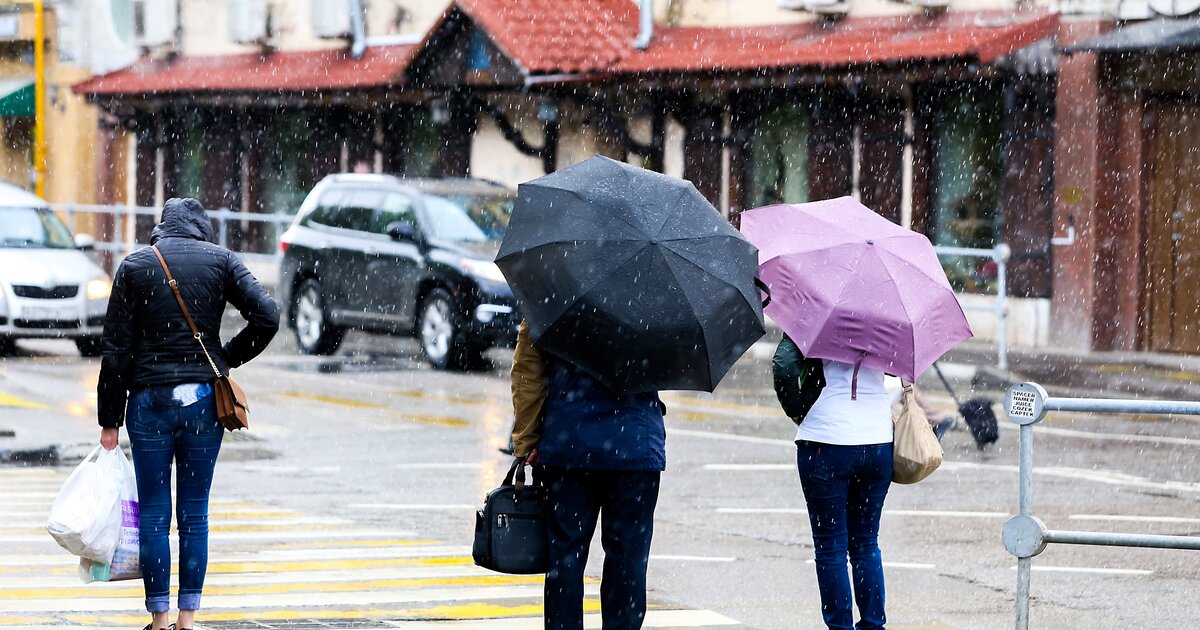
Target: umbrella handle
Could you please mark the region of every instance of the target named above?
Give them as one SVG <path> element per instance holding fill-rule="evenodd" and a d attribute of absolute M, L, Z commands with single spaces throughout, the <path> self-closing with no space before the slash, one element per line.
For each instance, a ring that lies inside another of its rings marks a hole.
<path fill-rule="evenodd" d="M 762 292 L 766 293 L 766 297 L 762 301 L 762 308 L 766 308 L 771 302 L 771 292 L 770 287 L 759 278 L 755 277 L 753 281 L 755 286 Z"/>

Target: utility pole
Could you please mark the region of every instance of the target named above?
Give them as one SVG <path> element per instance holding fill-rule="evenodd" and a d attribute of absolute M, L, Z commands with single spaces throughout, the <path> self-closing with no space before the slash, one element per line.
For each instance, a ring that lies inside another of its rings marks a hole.
<path fill-rule="evenodd" d="M 35 19 L 34 61 L 35 69 L 35 128 L 34 151 L 35 189 L 37 196 L 44 198 L 47 165 L 46 121 L 45 41 L 45 23 L 44 0 L 33 0 Z"/>

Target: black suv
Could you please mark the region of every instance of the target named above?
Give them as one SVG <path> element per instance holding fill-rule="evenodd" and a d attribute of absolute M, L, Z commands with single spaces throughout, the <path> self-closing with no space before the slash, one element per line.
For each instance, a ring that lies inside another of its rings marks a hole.
<path fill-rule="evenodd" d="M 425 357 L 438 369 L 463 369 L 479 362 L 482 352 L 493 345 L 512 345 L 520 319 L 512 293 L 494 261 L 515 200 L 512 190 L 493 183 L 468 179 L 403 179 L 387 175 L 341 174 L 325 177 L 307 196 L 289 229 L 280 237 L 282 259 L 279 288 L 300 348 L 308 354 L 330 354 L 337 350 L 347 329 L 416 336 Z"/>

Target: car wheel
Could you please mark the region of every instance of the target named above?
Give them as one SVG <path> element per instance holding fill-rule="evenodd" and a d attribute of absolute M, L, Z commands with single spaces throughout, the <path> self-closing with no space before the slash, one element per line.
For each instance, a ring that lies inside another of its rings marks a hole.
<path fill-rule="evenodd" d="M 449 293 L 442 289 L 433 289 L 422 302 L 417 329 L 417 336 L 423 355 L 435 369 L 446 369 L 455 370 L 468 369 L 482 362 L 482 350 L 468 341 L 465 337 L 455 303 Z"/>
<path fill-rule="evenodd" d="M 292 313 L 292 326 L 301 352 L 312 355 L 325 355 L 334 353 L 343 341 L 344 331 L 330 323 L 320 283 L 314 279 L 307 279 L 296 289 Z"/>
<path fill-rule="evenodd" d="M 16 351 L 16 346 L 15 339 L 8 337 L 0 337 L 0 356 L 6 356 L 14 354 Z"/>
<path fill-rule="evenodd" d="M 98 337 L 83 337 L 75 339 L 75 344 L 81 356 L 86 357 L 99 357 L 102 353 L 102 340 Z"/>

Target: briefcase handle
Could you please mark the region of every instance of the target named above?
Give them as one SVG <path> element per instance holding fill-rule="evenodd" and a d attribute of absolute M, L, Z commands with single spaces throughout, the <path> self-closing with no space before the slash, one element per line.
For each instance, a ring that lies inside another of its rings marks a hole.
<path fill-rule="evenodd" d="M 518 490 L 523 489 L 526 485 L 526 480 L 525 465 L 527 457 L 523 458 L 516 458 L 513 463 L 504 480 L 502 485 L 512 485 Z M 537 483 L 536 481 L 531 483 Z"/>

